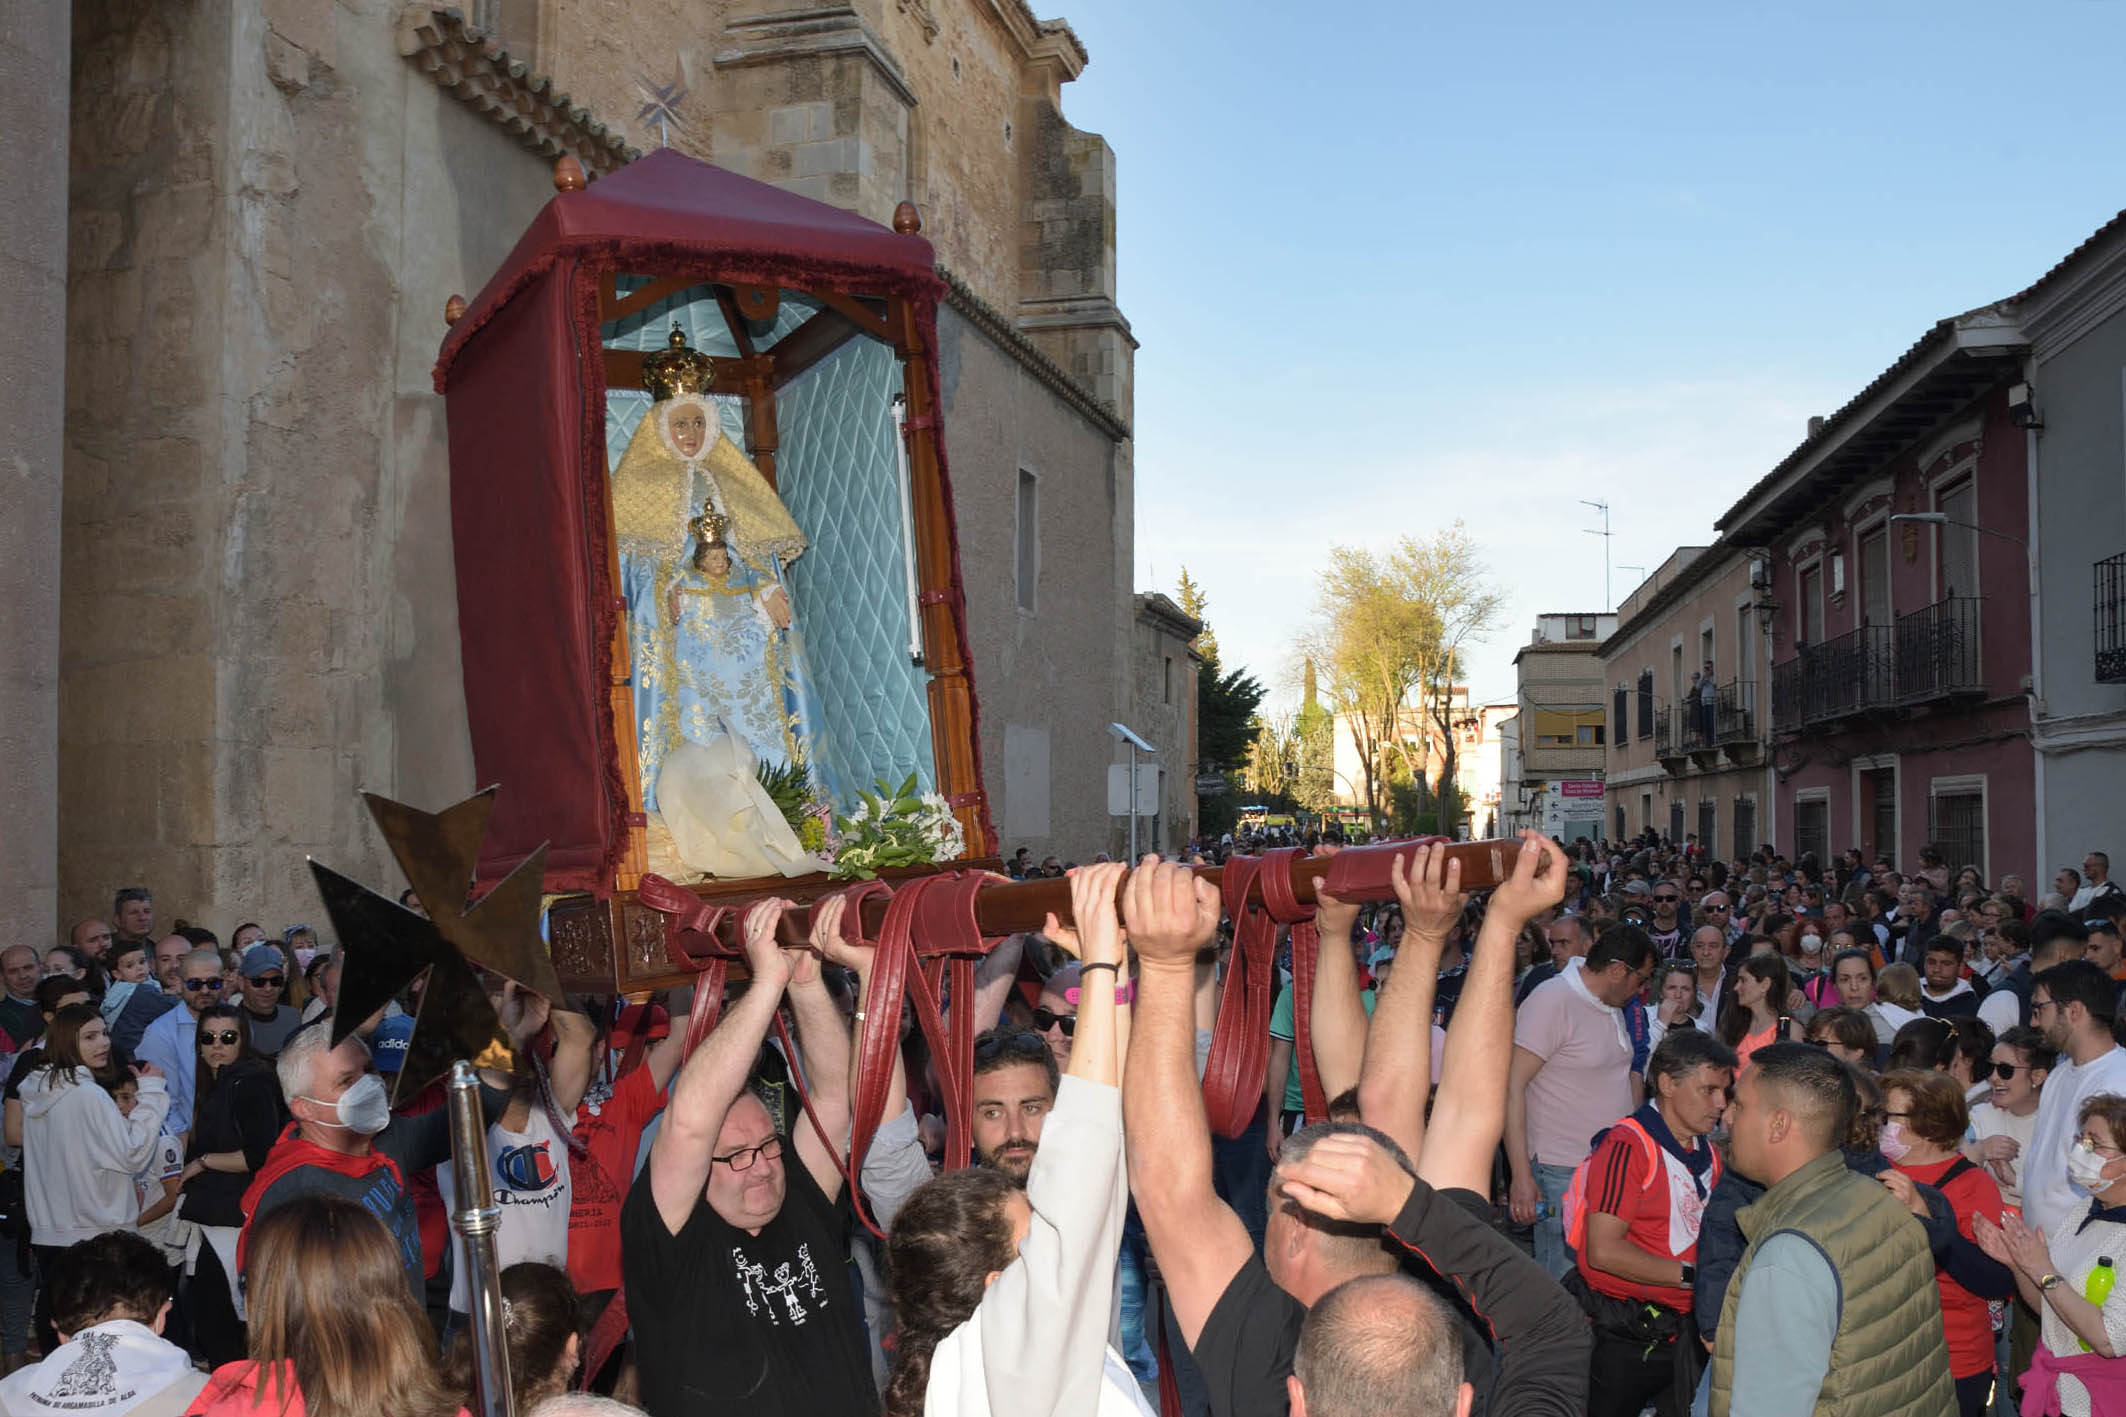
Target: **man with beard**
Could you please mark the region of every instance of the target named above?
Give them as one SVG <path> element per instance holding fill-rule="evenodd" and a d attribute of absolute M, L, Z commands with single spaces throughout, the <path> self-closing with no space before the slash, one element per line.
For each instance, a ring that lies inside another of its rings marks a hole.
<path fill-rule="evenodd" d="M 1059 1081 L 1059 1064 L 1046 1042 L 1037 1034 L 1012 1030 L 991 1030 L 975 1040 L 971 1140 L 978 1160 L 1024 1184 L 1039 1144 L 1043 1121 L 1053 1105 Z"/>

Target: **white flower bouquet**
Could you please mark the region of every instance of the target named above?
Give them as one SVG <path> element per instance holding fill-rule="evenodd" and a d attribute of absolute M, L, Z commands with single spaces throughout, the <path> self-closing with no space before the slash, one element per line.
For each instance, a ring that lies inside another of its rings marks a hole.
<path fill-rule="evenodd" d="M 964 830 L 944 798 L 936 793 L 917 793 L 917 778 L 912 772 L 897 791 L 879 779 L 873 791 L 860 791 L 858 804 L 838 820 L 839 845 L 835 852 L 831 874 L 837 879 L 874 879 L 882 870 L 955 860 L 964 853 Z"/>

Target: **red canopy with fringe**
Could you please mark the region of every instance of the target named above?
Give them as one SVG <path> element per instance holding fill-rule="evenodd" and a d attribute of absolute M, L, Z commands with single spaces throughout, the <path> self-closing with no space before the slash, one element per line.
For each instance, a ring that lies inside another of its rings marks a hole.
<path fill-rule="evenodd" d="M 929 241 L 665 149 L 549 202 L 444 339 L 433 376 L 446 401 L 459 624 L 469 725 L 478 781 L 509 783 L 497 804 L 480 863 L 481 882 L 495 880 L 547 841 L 547 890 L 609 892 L 628 848 L 629 805 L 613 721 L 611 645 L 621 606 L 611 572 L 599 287 L 608 274 L 641 274 L 904 300 L 926 352 L 935 350 L 936 305 L 943 291 Z M 964 604 L 955 550 L 949 594 L 962 662 L 967 659 Z M 921 369 L 935 408 L 939 395 L 933 357 L 909 363 Z M 949 480 L 945 481 L 946 535 L 952 536 Z M 939 477 L 948 478 L 939 437 Z"/>

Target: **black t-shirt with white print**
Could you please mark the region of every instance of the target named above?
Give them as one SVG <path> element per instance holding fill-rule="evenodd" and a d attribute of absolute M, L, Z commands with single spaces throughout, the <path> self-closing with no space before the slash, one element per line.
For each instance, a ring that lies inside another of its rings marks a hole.
<path fill-rule="evenodd" d="M 727 1224 L 702 1197 L 677 1235 L 668 1232 L 655 1202 L 646 1166 L 630 1189 L 621 1214 L 622 1261 L 628 1312 L 636 1335 L 643 1407 L 653 1417 L 715 1417 L 726 1413 L 757 1417 L 871 1417 L 878 1407 L 858 1303 L 850 1290 L 845 1214 L 826 1197 L 793 1150 L 785 1154 L 786 1196 L 778 1216 L 757 1235 Z"/>

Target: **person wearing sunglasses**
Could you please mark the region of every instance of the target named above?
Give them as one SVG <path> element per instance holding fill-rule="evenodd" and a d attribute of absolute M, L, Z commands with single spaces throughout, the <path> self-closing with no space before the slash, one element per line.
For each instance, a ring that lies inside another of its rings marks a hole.
<path fill-rule="evenodd" d="M 1968 1159 L 1986 1168 L 2000 1187 L 2004 1203 L 2020 1211 L 2023 1156 L 2030 1146 L 2036 1123 L 2042 1087 L 2056 1061 L 2056 1052 L 2037 1029 L 2017 1026 L 2002 1036 L 1991 1051 L 1990 1095 L 1971 1106 L 1969 1132 L 1961 1150 Z"/>
<path fill-rule="evenodd" d="M 161 1069 L 168 1079 L 169 1112 L 162 1125 L 173 1135 L 190 1130 L 194 1095 L 198 1021 L 206 1010 L 223 1002 L 224 966 L 220 953 L 212 947 L 196 947 L 179 962 L 175 991 L 182 1005 L 159 1016 L 142 1034 L 134 1055 Z"/>
<path fill-rule="evenodd" d="M 1645 928 L 1656 948 L 1664 957 L 1676 956 L 1682 952 L 1688 937 L 1685 930 L 1686 921 L 1681 912 L 1682 890 L 1673 880 L 1661 880 L 1655 884 L 1649 897 L 1652 907 L 1652 918 Z"/>
<path fill-rule="evenodd" d="M 286 1038 L 302 1025 L 299 1011 L 285 1002 L 288 966 L 280 949 L 273 944 L 262 942 L 250 946 L 241 957 L 237 983 L 250 1034 L 251 1047 L 260 1055 L 269 1059 L 277 1056 Z"/>
<path fill-rule="evenodd" d="M 207 1007 L 195 1022 L 195 1087 L 192 1103 L 193 1124 L 185 1153 L 178 1215 L 199 1228 L 203 1240 L 187 1295 L 195 1353 L 215 1367 L 244 1357 L 247 1338 L 237 1283 L 235 1253 L 242 1220 L 241 1198 L 285 1125 L 287 1116 L 273 1069 L 252 1047 L 246 1009 L 227 1003 Z"/>
<path fill-rule="evenodd" d="M 1034 1028 L 1048 1044 L 1058 1069 L 1067 1071 L 1073 1044 L 1080 982 L 1080 964 L 1071 960 L 1059 968 L 1044 983 L 1032 1016 Z"/>

